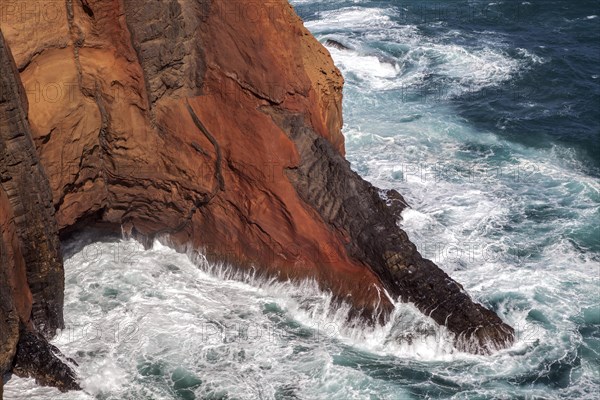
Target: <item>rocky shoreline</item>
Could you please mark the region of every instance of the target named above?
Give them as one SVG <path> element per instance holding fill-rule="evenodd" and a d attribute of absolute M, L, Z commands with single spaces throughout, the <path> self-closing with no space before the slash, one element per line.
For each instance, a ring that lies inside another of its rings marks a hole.
<path fill-rule="evenodd" d="M 166 238 L 178 251 L 199 251 L 212 260 L 225 261 L 285 280 L 315 279 L 341 301 L 350 302 L 358 315 L 373 323 L 384 322 L 394 306 L 384 292 L 411 303 L 456 334 L 458 349 L 483 355 L 512 344 L 514 333 L 495 313 L 472 301 L 463 288 L 429 260 L 423 259 L 398 224 L 399 214 L 406 204 L 399 193 L 390 191 L 385 202 L 377 189 L 353 172 L 344 157 L 341 104 L 343 79 L 325 48 L 309 33 L 286 0 L 253 5 L 252 15 L 242 1 L 228 8 L 221 1 L 66 1 L 49 20 L 27 18 L 17 13 L 2 20 L 0 37 L 2 76 L 0 99 L 0 258 L 0 374 L 12 372 L 64 390 L 78 389 L 75 374 L 48 340 L 63 326 L 62 312 L 64 279 L 59 237 L 96 224 L 126 233 L 149 245 L 155 237 Z"/>

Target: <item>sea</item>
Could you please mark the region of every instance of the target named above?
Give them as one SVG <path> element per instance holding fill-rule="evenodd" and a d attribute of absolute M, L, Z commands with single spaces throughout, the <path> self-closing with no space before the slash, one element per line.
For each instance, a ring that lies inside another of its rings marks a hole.
<path fill-rule="evenodd" d="M 461 353 L 452 347 L 452 335 L 409 304 L 398 304 L 388 325 L 373 327 L 348 322 L 346 306 L 333 307 L 330 293 L 319 290 L 315 282 L 294 283 L 270 281 L 228 266 L 177 253 L 159 241 L 148 251 L 135 241 L 84 232 L 64 244 L 66 284 L 64 313 L 66 326 L 52 342 L 77 363 L 83 391 L 66 393 L 38 386 L 30 379 L 11 378 L 5 386 L 5 399 L 342 399 L 600 399 L 600 2 L 577 0 L 484 1 L 480 0 L 434 1 L 424 0 L 292 0 L 292 5 L 318 40 L 325 44 L 346 80 L 343 107 L 347 157 L 355 171 L 380 188 L 399 190 L 410 204 L 400 224 L 425 257 L 432 259 L 475 298 L 516 329 L 515 345 L 488 356 Z"/>

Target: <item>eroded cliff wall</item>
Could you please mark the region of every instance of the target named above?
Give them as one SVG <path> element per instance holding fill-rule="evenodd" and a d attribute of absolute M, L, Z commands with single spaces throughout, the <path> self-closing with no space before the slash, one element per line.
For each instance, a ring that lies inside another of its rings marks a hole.
<path fill-rule="evenodd" d="M 12 51 L 27 99 L 31 134 L 49 183 L 57 227 L 62 235 L 100 221 L 149 242 L 159 236 L 181 250 L 202 252 L 212 259 L 226 261 L 284 279 L 313 278 L 368 320 L 384 321 L 394 305 L 384 293 L 410 301 L 461 337 L 456 345 L 473 352 L 487 352 L 511 343 L 513 331 L 492 312 L 473 302 L 461 287 L 432 263 L 422 258 L 397 224 L 398 213 L 405 205 L 400 195 L 392 191 L 393 208 L 381 199 L 379 191 L 356 175 L 344 159 L 341 104 L 343 80 L 326 49 L 311 36 L 286 0 L 255 1 L 185 0 L 68 0 L 44 3 L 26 13 L 18 5 L 1 19 L 1 28 Z M 8 229 L 3 247 L 10 247 L 10 237 L 21 233 L 18 227 Z M 14 219 L 8 207 L 5 220 Z"/>
<path fill-rule="evenodd" d="M 15 57 L 29 101 L 31 127 L 41 160 L 49 175 L 59 228 L 64 232 L 82 221 L 101 220 L 148 238 L 167 234 L 176 247 L 190 246 L 217 258 L 248 266 L 257 264 L 266 272 L 286 278 L 314 278 L 343 297 L 351 292 L 358 309 L 372 310 L 379 301 L 380 279 L 360 260 L 350 258 L 344 247 L 351 239 L 319 217 L 317 210 L 304 202 L 284 172 L 299 167 L 300 157 L 294 142 L 262 107 L 269 107 L 275 114 L 291 112 L 300 115 L 307 126 L 334 146 L 337 152 L 343 154 L 341 102 L 343 80 L 326 50 L 310 35 L 287 2 L 156 1 L 144 2 L 102 1 L 67 1 L 62 14 L 49 21 L 40 20 L 36 27 L 11 19 L 2 25 Z M 384 297 L 383 307 L 391 310 L 391 303 Z M 35 33 L 26 35 L 26 27 Z"/>
<path fill-rule="evenodd" d="M 27 118 L 28 103 L 15 64 L 1 31 L 0 32 L 0 66 L 2 73 L 0 79 L 0 311 L 0 378 L 7 372 L 13 370 L 23 376 L 33 376 L 41 382 L 61 387 L 65 382 L 47 376 L 42 370 L 43 363 L 56 363 L 54 370 L 61 370 L 68 379 L 72 377 L 71 370 L 57 358 L 45 338 L 53 336 L 57 329 L 63 327 L 64 274 L 52 199 L 48 180 L 40 163 L 32 138 Z M 77 388 L 74 384 L 69 388 Z"/>

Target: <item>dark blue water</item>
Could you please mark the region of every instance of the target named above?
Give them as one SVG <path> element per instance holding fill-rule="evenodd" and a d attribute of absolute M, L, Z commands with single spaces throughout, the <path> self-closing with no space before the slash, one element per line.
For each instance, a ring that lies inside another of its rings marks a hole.
<path fill-rule="evenodd" d="M 450 102 L 458 114 L 480 129 L 491 131 L 503 138 L 532 147 L 562 146 L 575 150 L 583 171 L 599 176 L 600 160 L 600 17 L 599 1 L 544 0 L 540 1 L 440 1 L 420 0 L 406 1 L 381 1 L 297 2 L 296 9 L 306 21 L 318 20 L 323 12 L 355 6 L 377 9 L 392 9 L 390 21 L 417 27 L 419 35 L 442 44 L 454 44 L 474 49 L 487 46 L 485 36 L 491 36 L 507 57 L 522 59 L 524 54 L 531 54 L 541 61 L 531 68 L 525 68 L 503 85 L 483 88 L 475 84 L 467 87 L 462 95 L 453 97 Z M 444 100 L 454 84 L 451 77 L 440 75 L 432 68 L 426 81 L 417 91 L 431 101 Z M 372 47 L 400 59 L 404 53 L 402 48 L 386 41 L 369 41 Z M 355 32 L 348 37 L 358 38 L 362 32 Z M 331 33 L 339 29 L 332 23 Z"/>
<path fill-rule="evenodd" d="M 546 61 L 519 74 L 509 84 L 488 93 L 474 94 L 472 99 L 467 96 L 455 100 L 459 113 L 482 128 L 490 130 L 502 137 L 528 145 L 548 147 L 554 145 L 575 149 L 585 171 L 598 176 L 600 164 L 600 21 L 597 1 L 552 1 L 522 2 L 511 2 L 487 7 L 497 11 L 466 22 L 449 22 L 446 26 L 464 31 L 476 32 L 490 29 L 502 36 L 507 45 L 506 53 L 512 57 L 519 57 L 519 51 L 514 49 L 524 49 Z"/>

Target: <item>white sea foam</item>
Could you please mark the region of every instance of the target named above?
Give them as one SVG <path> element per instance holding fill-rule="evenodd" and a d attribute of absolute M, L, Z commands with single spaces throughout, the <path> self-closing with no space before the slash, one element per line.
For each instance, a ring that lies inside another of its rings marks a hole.
<path fill-rule="evenodd" d="M 331 351 L 341 351 L 348 346 L 359 351 L 375 354 L 426 360 L 452 360 L 458 355 L 452 346 L 452 335 L 408 304 L 399 304 L 389 323 L 382 327 L 368 327 L 358 321 L 348 322 L 349 306 L 333 306 L 332 294 L 320 291 L 314 280 L 294 283 L 267 279 L 220 264 L 209 264 L 194 252 L 198 266 L 187 257 L 156 241 L 152 250 L 144 251 L 139 243 L 130 240 L 89 243 L 66 260 L 66 327 L 53 342 L 67 355 L 77 359 L 83 393 L 70 393 L 64 398 L 80 399 L 107 395 L 133 399 L 136 393 L 151 393 L 158 398 L 168 398 L 176 389 L 177 378 L 203 382 L 189 389 L 197 395 L 207 395 L 215 391 L 222 391 L 239 398 L 273 397 L 278 388 L 288 385 L 297 393 L 316 398 L 333 389 L 310 371 L 316 368 L 328 373 L 352 376 L 362 382 L 372 382 L 372 378 L 357 371 L 350 373 L 331 361 Z M 51 397 L 56 391 L 50 388 L 36 388 L 30 380 L 13 378 L 6 387 L 6 398 L 25 399 L 35 393 Z M 340 399 L 361 389 L 345 383 L 346 389 L 331 394 Z M 311 382 L 307 387 L 294 387 L 298 381 Z"/>
<path fill-rule="evenodd" d="M 443 103 L 435 104 L 435 114 L 428 110 L 432 104 L 401 104 L 398 109 L 376 118 L 371 125 L 355 123 L 367 117 L 361 112 L 346 121 L 348 155 L 353 165 L 369 180 L 381 187 L 398 189 L 413 207 L 404 211 L 402 226 L 425 256 L 432 259 L 465 287 L 476 300 L 494 308 L 499 315 L 517 330 L 517 343 L 510 349 L 501 352 L 487 362 L 479 362 L 467 369 L 478 376 L 515 377 L 531 376 L 531 380 L 544 376 L 551 359 L 568 365 L 575 349 L 582 345 L 582 335 L 578 330 L 577 316 L 594 303 L 592 295 L 599 285 L 597 249 L 588 253 L 580 247 L 592 244 L 574 244 L 573 232 L 588 232 L 599 217 L 600 185 L 596 179 L 588 175 L 574 151 L 556 146 L 549 149 L 530 149 L 475 130 L 448 111 Z M 584 390 L 573 384 L 561 394 L 531 389 L 527 395 L 551 398 L 570 397 L 593 398 L 591 390 L 599 378 L 589 361 L 584 360 L 571 379 L 578 379 Z M 454 382 L 479 385 L 477 377 L 449 375 Z M 403 112 L 408 114 L 418 112 L 422 117 L 406 123 L 398 122 Z M 389 132 L 390 120 L 395 121 L 399 128 Z M 473 392 L 474 396 L 494 392 L 481 389 Z M 516 391 L 508 396 L 521 397 L 524 392 Z M 387 110 L 385 102 L 376 106 L 382 110 Z M 506 367 L 496 369 L 495 363 Z"/>
<path fill-rule="evenodd" d="M 437 375 L 460 385 L 465 391 L 454 397 L 511 398 L 527 397 L 596 399 L 600 379 L 596 365 L 584 351 L 594 352 L 594 345 L 583 339 L 581 316 L 596 306 L 599 275 L 598 243 L 576 236 L 592 232 L 600 217 L 600 186 L 573 149 L 556 146 L 538 149 L 518 145 L 476 128 L 458 117 L 446 100 L 454 96 L 504 84 L 525 71 L 548 61 L 529 49 L 517 48 L 514 57 L 508 55 L 507 37 L 494 32 L 477 32 L 478 37 L 461 40 L 468 32 L 451 31 L 434 38 L 423 35 L 418 28 L 394 22 L 395 9 L 362 10 L 365 15 L 372 13 L 386 28 L 378 29 L 356 18 L 346 19 L 337 26 L 334 13 L 322 15 L 323 20 L 310 26 L 323 42 L 330 37 L 351 45 L 356 50 L 345 57 L 367 56 L 374 45 L 395 57 L 401 69 L 397 77 L 365 76 L 369 69 L 354 74 L 352 61 L 338 62 L 338 52 L 331 52 L 347 78 L 344 127 L 348 156 L 354 168 L 379 187 L 398 189 L 413 207 L 404 212 L 402 225 L 423 252 L 463 285 L 474 298 L 491 307 L 517 330 L 517 343 L 510 349 L 502 351 L 490 358 L 469 362 L 455 357 L 453 367 L 428 364 Z M 363 89 L 382 90 L 399 88 L 409 72 L 421 78 L 412 82 L 413 86 L 426 85 L 432 77 L 444 83 L 449 92 L 435 101 L 405 101 L 388 93 L 375 93 Z M 548 389 L 550 379 L 568 387 Z M 355 16 L 360 12 L 355 6 L 352 10 L 339 10 L 340 15 L 349 12 Z M 509 380 L 522 385 L 500 384 Z M 457 367 L 469 372 L 457 374 Z"/>
<path fill-rule="evenodd" d="M 319 19 L 311 21 L 305 23 L 305 26 L 313 32 L 319 32 L 333 28 L 338 29 L 367 30 L 392 28 L 398 25 L 390 18 L 395 12 L 393 8 L 386 9 L 355 7 L 348 7 L 330 11 L 325 11 L 319 12 Z"/>
<path fill-rule="evenodd" d="M 379 90 L 382 89 L 391 89 L 403 84 L 410 84 L 410 76 L 400 80 L 401 72 L 400 67 L 396 64 L 381 61 L 378 57 L 371 55 L 361 55 L 355 51 L 341 50 L 330 48 L 331 53 L 336 62 L 337 66 L 348 73 L 354 74 L 360 81 L 367 82 L 367 88 Z"/>
<path fill-rule="evenodd" d="M 401 46 L 407 49 L 400 55 L 387 54 L 385 58 L 396 62 L 384 62 L 373 53 L 379 50 L 366 48 L 360 44 L 350 51 L 330 48 L 333 58 L 346 76 L 354 77 L 362 84 L 366 84 L 369 90 L 384 90 L 419 87 L 434 75 L 445 96 L 458 96 L 467 92 L 477 91 L 490 86 L 495 86 L 510 79 L 525 67 L 522 61 L 512 58 L 491 46 L 498 43 L 491 40 L 492 34 L 485 34 L 485 44 L 477 47 L 470 47 L 447 43 L 421 34 L 417 26 L 397 23 L 393 18 L 398 12 L 393 8 L 381 9 L 355 6 L 332 11 L 320 12 L 320 19 L 307 22 L 306 25 L 322 40 L 329 38 L 332 31 L 336 31 L 336 39 L 348 35 L 343 41 L 351 44 L 371 42 L 382 42 L 395 47 Z M 522 52 L 528 62 L 543 62 L 540 58 L 524 50 Z M 360 34 L 360 42 L 355 36 Z"/>

